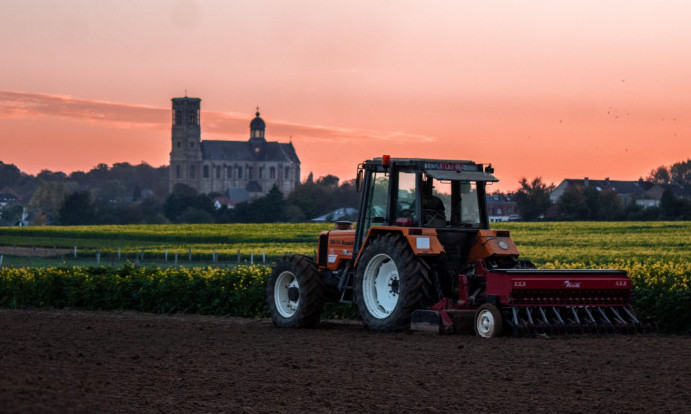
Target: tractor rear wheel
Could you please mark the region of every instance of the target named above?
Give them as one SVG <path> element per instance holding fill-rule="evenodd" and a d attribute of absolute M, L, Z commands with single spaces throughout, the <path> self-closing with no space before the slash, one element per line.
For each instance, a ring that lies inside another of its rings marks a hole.
<path fill-rule="evenodd" d="M 405 329 L 409 327 L 411 312 L 424 306 L 423 305 L 431 286 L 429 281 L 428 270 L 414 254 L 405 238 L 397 234 L 388 234 L 374 240 L 367 246 L 362 254 L 358 267 L 355 282 L 355 299 L 360 317 L 368 328 L 375 331 L 393 331 Z"/>
<path fill-rule="evenodd" d="M 276 263 L 269 278 L 267 286 L 267 306 L 275 325 L 282 327 L 299 328 L 313 326 L 318 323 L 322 308 L 324 298 L 322 281 L 316 265 L 310 258 L 300 255 L 286 255 Z"/>
<path fill-rule="evenodd" d="M 503 327 L 502 314 L 495 304 L 485 303 L 478 308 L 475 314 L 475 331 L 477 335 L 483 338 L 493 338 L 501 335 Z"/>

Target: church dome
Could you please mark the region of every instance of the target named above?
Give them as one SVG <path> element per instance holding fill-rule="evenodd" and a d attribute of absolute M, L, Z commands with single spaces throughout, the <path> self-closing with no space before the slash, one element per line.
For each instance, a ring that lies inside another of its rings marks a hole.
<path fill-rule="evenodd" d="M 265 130 L 266 126 L 264 121 L 260 116 L 260 114 L 258 110 L 256 113 L 256 117 L 251 121 L 250 125 L 250 129 L 253 130 Z"/>

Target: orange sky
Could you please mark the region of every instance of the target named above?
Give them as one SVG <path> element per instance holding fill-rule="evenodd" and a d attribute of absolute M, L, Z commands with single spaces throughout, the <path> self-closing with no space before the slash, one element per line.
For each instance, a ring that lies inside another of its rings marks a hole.
<path fill-rule="evenodd" d="M 394 156 L 466 159 L 493 164 L 501 183 L 495 189 L 513 190 L 522 176 L 558 183 L 564 178 L 636 179 L 658 166 L 691 158 L 691 25 L 691 3 L 684 1 L 647 2 L 641 1 L 484 1 L 251 1 L 51 1 L 0 2 L 0 37 L 3 47 L 0 69 L 0 161 L 16 164 L 23 172 L 88 170 L 100 162 L 146 162 L 155 166 L 167 164 L 170 147 L 170 98 L 187 95 L 202 98 L 202 137 L 208 139 L 248 139 L 250 121 L 258 104 L 267 126 L 267 139 L 294 143 L 302 162 L 303 180 L 311 170 L 317 177 L 330 173 L 345 179 L 353 177 L 358 162 L 386 153 Z"/>

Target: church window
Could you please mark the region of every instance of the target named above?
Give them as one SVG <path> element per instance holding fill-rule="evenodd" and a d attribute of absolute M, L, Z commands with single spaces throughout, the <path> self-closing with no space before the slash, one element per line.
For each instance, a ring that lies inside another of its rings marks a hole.
<path fill-rule="evenodd" d="M 194 179 L 195 177 L 195 166 L 193 165 L 189 167 L 189 172 L 190 178 Z"/>
<path fill-rule="evenodd" d="M 177 166 L 176 167 L 176 178 L 181 178 L 181 169 L 179 165 Z"/>
<path fill-rule="evenodd" d="M 248 178 L 251 179 L 255 178 L 253 176 L 253 168 L 251 167 L 247 167 L 248 174 Z"/>
<path fill-rule="evenodd" d="M 181 148 L 182 144 L 179 140 L 177 143 L 177 147 L 180 148 Z"/>
<path fill-rule="evenodd" d="M 237 177 L 238 179 L 242 179 L 243 175 L 243 169 L 242 167 L 238 167 Z"/>
<path fill-rule="evenodd" d="M 290 177 L 290 169 L 289 167 L 285 167 L 285 179 L 289 179 Z"/>
<path fill-rule="evenodd" d="M 192 125 L 197 125 L 198 123 L 198 118 L 196 110 L 195 112 L 190 112 L 189 117 L 189 124 Z"/>
<path fill-rule="evenodd" d="M 218 166 L 216 168 L 216 178 L 219 179 L 221 178 L 221 168 L 222 167 Z"/>
<path fill-rule="evenodd" d="M 230 179 L 232 178 L 232 167 L 226 167 L 227 171 L 227 178 Z"/>
<path fill-rule="evenodd" d="M 209 167 L 205 165 L 204 167 L 203 165 L 203 178 L 209 178 Z"/>
<path fill-rule="evenodd" d="M 275 179 L 276 177 L 276 171 L 275 167 L 270 167 L 270 179 Z"/>
<path fill-rule="evenodd" d="M 181 125 L 182 123 L 182 111 L 178 110 L 175 110 L 174 113 L 174 124 L 177 125 Z"/>
<path fill-rule="evenodd" d="M 264 167 L 259 167 L 259 177 L 257 178 L 261 179 L 265 178 L 263 177 L 264 173 Z"/>

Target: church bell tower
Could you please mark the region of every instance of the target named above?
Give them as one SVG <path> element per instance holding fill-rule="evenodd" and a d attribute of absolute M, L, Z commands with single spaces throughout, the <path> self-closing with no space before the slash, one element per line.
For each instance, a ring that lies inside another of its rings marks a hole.
<path fill-rule="evenodd" d="M 183 183 L 198 188 L 196 184 L 199 180 L 202 157 L 201 147 L 200 106 L 201 99 L 184 97 L 182 98 L 172 98 L 172 131 L 171 135 L 172 145 L 170 156 L 169 183 L 169 190 L 171 193 L 176 183 Z"/>

